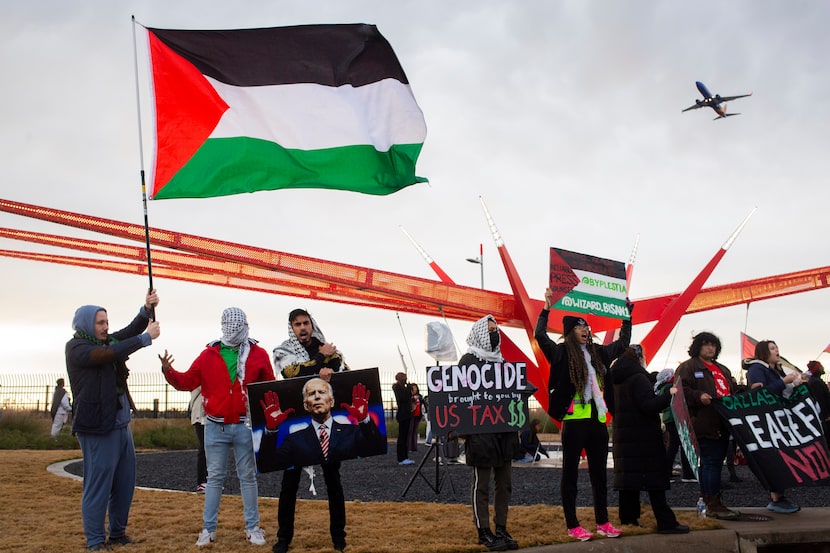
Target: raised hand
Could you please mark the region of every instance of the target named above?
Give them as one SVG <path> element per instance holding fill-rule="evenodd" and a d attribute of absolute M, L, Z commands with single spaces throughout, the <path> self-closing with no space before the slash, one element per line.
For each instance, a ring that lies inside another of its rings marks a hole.
<path fill-rule="evenodd" d="M 168 371 L 168 370 L 172 369 L 172 363 L 175 361 L 171 353 L 170 355 L 166 349 L 163 356 L 159 354 L 158 356 L 161 362 L 161 369 L 163 373 Z"/>
<path fill-rule="evenodd" d="M 353 391 L 352 404 L 341 403 L 341 407 L 347 410 L 350 416 L 359 422 L 363 421 L 368 417 L 369 409 L 369 405 L 368 400 L 370 396 L 370 390 L 367 389 L 365 385 L 361 383 L 358 383 L 353 386 Z"/>
<path fill-rule="evenodd" d="M 276 430 L 282 422 L 286 420 L 290 414 L 294 412 L 294 408 L 290 408 L 286 411 L 281 411 L 279 403 L 279 397 L 275 391 L 271 390 L 265 392 L 263 400 L 259 401 L 265 415 L 267 429 L 272 430 Z"/>

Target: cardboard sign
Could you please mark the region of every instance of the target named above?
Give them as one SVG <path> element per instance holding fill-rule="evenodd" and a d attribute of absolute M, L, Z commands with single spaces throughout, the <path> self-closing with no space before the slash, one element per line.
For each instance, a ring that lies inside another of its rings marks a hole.
<path fill-rule="evenodd" d="M 462 435 L 518 431 L 527 426 L 528 420 L 527 397 L 537 389 L 527 381 L 526 364 L 522 362 L 513 363 L 509 362 L 491 363 L 484 362 L 479 365 L 474 364 L 463 366 L 435 366 L 427 368 L 427 381 L 429 392 L 429 416 L 433 432 L 440 436 L 453 432 Z"/>

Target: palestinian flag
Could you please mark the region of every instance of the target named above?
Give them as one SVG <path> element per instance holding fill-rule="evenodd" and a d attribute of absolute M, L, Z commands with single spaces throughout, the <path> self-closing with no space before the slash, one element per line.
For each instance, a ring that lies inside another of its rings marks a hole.
<path fill-rule="evenodd" d="M 621 319 L 630 317 L 626 302 L 627 292 L 625 263 L 556 248 L 550 248 L 549 288 L 553 291 L 554 309 L 571 312 L 589 314 L 605 317 Z"/>
<path fill-rule="evenodd" d="M 210 31 L 147 29 L 156 112 L 156 154 L 151 195 L 154 199 L 210 197 L 284 188 L 327 188 L 385 195 L 426 179 L 415 176 L 415 165 L 426 135 L 426 125 L 402 68 L 388 42 L 372 24 L 349 24 Z"/>

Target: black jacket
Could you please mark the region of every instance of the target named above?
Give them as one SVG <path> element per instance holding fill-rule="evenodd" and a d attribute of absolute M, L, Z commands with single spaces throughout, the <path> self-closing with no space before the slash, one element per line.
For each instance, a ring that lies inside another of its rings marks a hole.
<path fill-rule="evenodd" d="M 611 371 L 613 383 L 612 387 L 615 400 L 615 411 L 613 421 L 613 452 L 614 466 L 613 488 L 620 490 L 663 490 L 669 488 L 660 413 L 670 404 L 671 396 L 668 392 L 658 395 L 653 391 L 653 385 L 646 370 L 633 358 L 626 356 L 618 359 Z"/>
<path fill-rule="evenodd" d="M 575 387 L 570 380 L 567 349 L 564 344 L 557 344 L 547 335 L 547 327 L 549 310 L 543 309 L 539 315 L 535 329 L 535 338 L 550 364 L 550 373 L 548 382 L 549 394 L 548 414 L 553 418 L 560 421 L 565 417 L 576 393 Z M 623 320 L 619 339 L 610 344 L 597 347 L 604 367 L 609 367 L 613 361 L 629 346 L 631 334 L 631 320 Z M 609 392 L 610 386 L 605 385 L 604 396 L 609 412 L 614 413 L 613 394 Z"/>
<path fill-rule="evenodd" d="M 147 327 L 150 318 L 143 308 L 128 326 L 110 335 L 114 340 L 105 345 L 98 345 L 86 339 L 77 337 L 70 340 L 66 345 L 65 351 L 67 370 L 74 399 L 74 414 L 72 431 L 96 434 L 106 434 L 114 428 L 117 414 L 121 406 L 120 401 L 127 401 L 132 409 L 135 408 L 126 385 L 122 395 L 118 395 L 116 377 L 117 366 L 124 368 L 129 355 L 147 345 L 140 335 Z"/>

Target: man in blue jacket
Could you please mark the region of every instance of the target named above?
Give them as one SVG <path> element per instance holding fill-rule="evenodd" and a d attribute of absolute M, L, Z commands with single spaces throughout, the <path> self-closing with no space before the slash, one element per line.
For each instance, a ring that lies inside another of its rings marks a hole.
<path fill-rule="evenodd" d="M 134 405 L 127 386 L 129 371 L 125 363 L 129 355 L 150 344 L 160 333 L 159 323 L 151 319 L 153 311 L 159 300 L 155 290 L 150 290 L 146 295 L 144 305 L 130 324 L 121 330 L 110 334 L 107 311 L 103 307 L 87 305 L 77 308 L 73 320 L 74 337 L 66 344 L 65 355 L 70 384 L 75 397 L 75 415 L 72 429 L 82 448 L 84 473 L 82 503 L 82 516 L 88 551 L 108 550 L 108 544 L 128 544 L 132 541 L 125 533 L 135 485 L 136 461 L 133 440 L 129 425 Z M 109 514 L 109 542 L 105 527 L 106 515 Z"/>

